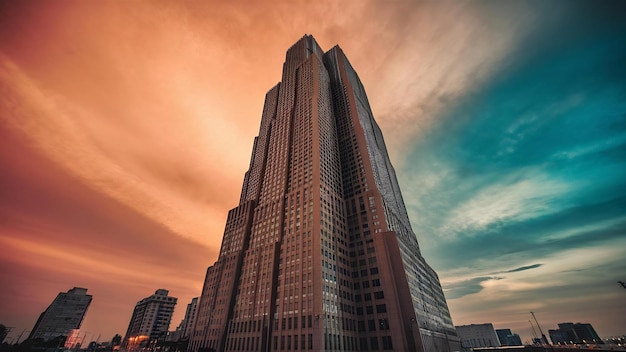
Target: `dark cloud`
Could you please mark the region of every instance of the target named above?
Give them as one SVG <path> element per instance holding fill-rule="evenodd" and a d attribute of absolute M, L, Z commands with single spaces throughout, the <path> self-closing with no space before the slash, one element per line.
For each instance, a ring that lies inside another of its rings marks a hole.
<path fill-rule="evenodd" d="M 603 212 L 598 209 L 591 207 L 577 207 L 576 209 L 564 212 L 538 220 L 533 219 L 522 223 L 495 225 L 490 229 L 455 242 L 444 242 L 434 247 L 430 253 L 433 258 L 433 263 L 443 269 L 450 269 L 460 266 L 468 266 L 478 265 L 484 269 L 489 269 L 489 265 L 499 262 L 506 263 L 507 261 L 524 262 L 531 260 L 540 260 L 552 254 L 578 248 L 609 244 L 613 241 L 626 238 L 626 220 L 609 225 L 598 224 L 598 228 L 591 230 L 582 230 L 586 219 L 587 225 L 596 223 L 593 219 Z M 606 202 L 607 209 L 612 209 L 607 205 L 617 202 Z M 432 256 L 433 253 L 440 253 L 441 256 Z M 568 235 L 557 234 L 574 232 Z M 618 208 L 615 213 L 622 211 Z M 562 223 L 555 222 L 562 219 Z M 587 214 L 583 209 L 587 208 Z M 609 220 L 611 214 L 607 214 Z"/>
<path fill-rule="evenodd" d="M 490 276 L 486 276 L 484 277 L 478 277 L 449 284 L 443 286 L 444 290 L 447 299 L 454 299 L 473 294 L 477 293 L 483 290 L 485 288 L 480 283 L 490 280 L 498 280 L 502 278 Z"/>
<path fill-rule="evenodd" d="M 532 269 L 537 268 L 543 265 L 541 264 L 532 264 L 534 265 L 525 266 L 510 270 L 506 271 L 508 273 L 523 271 Z"/>
<path fill-rule="evenodd" d="M 509 270 L 496 272 L 492 274 L 510 273 L 528 270 L 537 268 L 542 266 L 544 264 L 534 264 L 532 265 L 524 266 Z"/>

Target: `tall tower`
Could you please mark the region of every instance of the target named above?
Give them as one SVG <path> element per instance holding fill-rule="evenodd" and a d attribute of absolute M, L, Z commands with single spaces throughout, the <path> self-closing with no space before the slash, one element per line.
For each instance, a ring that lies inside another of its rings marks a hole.
<path fill-rule="evenodd" d="M 165 340 L 169 327 L 174 309 L 178 299 L 168 295 L 170 291 L 163 289 L 157 289 L 154 294 L 139 301 L 135 306 L 124 340 L 127 350 L 131 351 L 150 343 L 156 343 L 157 340 Z"/>
<path fill-rule="evenodd" d="M 460 346 L 437 275 L 424 261 L 410 223 L 380 129 L 374 120 L 363 86 L 342 50 L 337 45 L 325 54 L 312 36 L 306 35 L 287 50 L 281 82 L 267 92 L 259 134 L 255 139 L 249 169 L 245 175 L 239 206 L 229 212 L 220 253 L 216 263 L 208 268 L 196 320 L 189 347 L 189 351 L 289 351 L 302 350 L 365 351 L 369 350 L 434 351 L 459 350 Z"/>
<path fill-rule="evenodd" d="M 79 329 L 81 325 L 87 310 L 92 300 L 92 296 L 87 294 L 87 289 L 75 287 L 65 292 L 60 292 L 47 309 L 39 317 L 29 336 L 29 339 L 43 338 L 45 341 L 61 336 L 68 337 L 73 330 Z"/>
<path fill-rule="evenodd" d="M 197 309 L 198 297 L 194 297 L 191 301 L 187 306 L 185 315 L 183 319 L 179 325 L 173 333 L 170 333 L 169 337 L 171 341 L 177 341 L 181 339 L 188 339 L 194 324 Z"/>

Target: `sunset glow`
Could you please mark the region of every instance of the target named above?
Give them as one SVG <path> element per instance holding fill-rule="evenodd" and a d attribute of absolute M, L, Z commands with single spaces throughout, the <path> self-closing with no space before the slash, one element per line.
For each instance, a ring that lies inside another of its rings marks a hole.
<path fill-rule="evenodd" d="M 305 33 L 312 33 L 325 51 L 339 43 L 358 72 L 384 135 L 423 254 L 441 277 L 455 325 L 492 322 L 496 328 L 509 328 L 529 338 L 528 312 L 534 310 L 551 329 L 562 321 L 591 322 L 602 337 L 626 333 L 624 292 L 615 282 L 625 281 L 626 215 L 626 27 L 623 22 L 624 4 L 608 2 L 601 10 L 586 2 L 473 2 L 269 1 L 265 2 L 65 1 L 5 1 L 0 7 L 0 242 L 0 324 L 15 327 L 7 342 L 31 327 L 56 294 L 76 286 L 88 288 L 93 299 L 82 328 L 107 340 L 126 331 L 135 302 L 163 287 L 179 300 L 169 330 L 177 327 L 191 298 L 200 296 L 205 272 L 218 255 L 228 210 L 236 206 L 260 121 L 265 93 L 278 82 L 286 49 Z"/>

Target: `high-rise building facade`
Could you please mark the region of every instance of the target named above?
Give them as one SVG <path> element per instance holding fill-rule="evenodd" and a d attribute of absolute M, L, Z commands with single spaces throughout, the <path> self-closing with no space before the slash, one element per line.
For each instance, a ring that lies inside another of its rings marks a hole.
<path fill-rule="evenodd" d="M 311 35 L 302 38 L 287 51 L 281 82 L 267 92 L 259 134 L 255 139 L 249 169 L 245 175 L 239 206 L 229 211 L 218 261 L 208 269 L 189 346 L 189 351 L 293 351 L 300 350 L 357 351 L 380 350 L 415 351 L 442 351 L 459 350 L 460 346 L 437 275 L 425 262 L 410 224 L 393 167 L 390 162 L 381 131 L 374 119 L 362 84 L 342 50 L 337 46 L 325 53 Z"/>
<path fill-rule="evenodd" d="M 61 336 L 69 337 L 73 330 L 80 328 L 87 310 L 92 300 L 92 296 L 87 294 L 87 289 L 75 287 L 65 292 L 60 292 L 47 309 L 39 317 L 29 336 L 29 339 L 43 338 L 46 341 Z"/>
<path fill-rule="evenodd" d="M 193 326 L 195 322 L 196 315 L 198 302 L 199 297 L 194 297 L 191 301 L 187 306 L 186 312 L 183 321 L 181 324 L 182 337 L 188 337 L 190 334 Z"/>
<path fill-rule="evenodd" d="M 170 335 L 168 336 L 168 340 L 173 341 L 178 341 L 182 339 L 187 339 L 190 334 L 195 321 L 195 318 L 197 309 L 198 297 L 194 297 L 188 305 L 184 317 L 181 321 L 179 325 L 174 332 L 170 332 Z"/>
<path fill-rule="evenodd" d="M 160 341 L 165 340 L 169 327 L 174 309 L 178 299 L 168 295 L 170 291 L 163 289 L 157 289 L 154 294 L 139 301 L 135 306 L 124 340 L 124 344 L 129 351 L 150 343 L 154 343 L 158 340 Z"/>

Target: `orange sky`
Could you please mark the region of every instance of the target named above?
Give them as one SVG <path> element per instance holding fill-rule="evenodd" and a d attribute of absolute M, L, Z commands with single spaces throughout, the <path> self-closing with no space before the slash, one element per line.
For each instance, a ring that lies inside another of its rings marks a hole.
<path fill-rule="evenodd" d="M 1 244 L 4 282 L 11 282 L 0 290 L 2 324 L 30 329 L 37 317 L 56 294 L 75 286 L 87 287 L 94 298 L 83 329 L 109 335 L 124 332 L 134 303 L 162 286 L 180 299 L 172 327 L 178 324 L 187 302 L 200 293 L 204 272 L 217 256 L 227 210 L 235 206 L 258 126 L 265 92 L 279 80 L 285 50 L 303 34 L 312 32 L 325 49 L 340 42 L 366 83 L 374 108 L 401 109 L 402 87 L 413 83 L 396 76 L 411 64 L 413 48 L 403 47 L 405 29 L 416 24 L 427 41 L 448 35 L 429 20 L 429 14 L 403 2 L 394 7 L 361 2 L 309 4 L 240 2 L 230 6 L 217 2 L 170 3 L 166 2 L 43 2 L 2 4 L 0 72 L 2 87 L 2 164 L 9 166 L 3 174 Z M 463 9 L 442 9 L 430 4 L 428 10 L 453 18 Z M 429 81 L 454 79 L 423 71 L 420 78 Z M 445 59 L 427 62 L 432 68 L 446 64 Z M 395 65 L 381 66 L 389 57 Z M 458 89 L 456 81 L 449 89 Z"/>
<path fill-rule="evenodd" d="M 393 2 L 223 2 L 213 1 L 179 2 L 6 1 L 0 5 L 0 137 L 1 141 L 0 238 L 1 253 L 0 324 L 29 330 L 57 293 L 75 286 L 86 287 L 94 297 L 82 329 L 108 340 L 116 333 L 124 334 L 135 302 L 162 287 L 180 299 L 170 329 L 177 326 L 191 297 L 199 296 L 206 267 L 215 261 L 228 209 L 237 205 L 242 181 L 258 129 L 265 92 L 279 81 L 285 50 L 305 33 L 313 34 L 324 50 L 340 43 L 363 81 L 375 114 L 385 133 L 395 164 L 404 162 L 403 145 L 422 134 L 446 103 L 441 96 L 453 99 L 466 93 L 473 85 L 489 78 L 528 28 L 524 23 L 493 18 L 464 2 L 433 3 Z M 521 3 L 515 11 L 533 17 Z"/>

